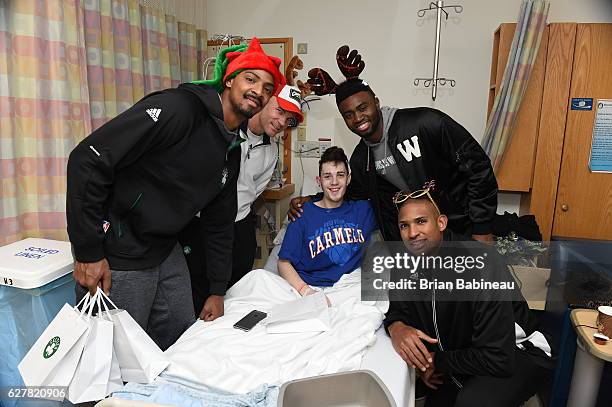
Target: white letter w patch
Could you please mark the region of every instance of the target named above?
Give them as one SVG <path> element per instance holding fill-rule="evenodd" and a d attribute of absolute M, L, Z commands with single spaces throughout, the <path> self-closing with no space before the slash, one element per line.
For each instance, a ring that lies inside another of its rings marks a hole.
<path fill-rule="evenodd" d="M 397 144 L 397 147 L 403 156 L 407 160 L 405 161 L 411 162 L 413 157 L 421 157 L 420 148 L 417 135 L 411 136 L 412 145 L 409 140 L 404 140 L 403 143 Z"/>

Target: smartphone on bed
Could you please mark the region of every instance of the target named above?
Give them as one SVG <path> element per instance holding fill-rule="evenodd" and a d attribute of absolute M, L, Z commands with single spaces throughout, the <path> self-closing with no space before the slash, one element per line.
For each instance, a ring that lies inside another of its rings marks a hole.
<path fill-rule="evenodd" d="M 240 329 L 245 331 L 249 331 L 262 320 L 268 316 L 265 312 L 254 310 L 248 314 L 233 325 L 234 328 Z"/>

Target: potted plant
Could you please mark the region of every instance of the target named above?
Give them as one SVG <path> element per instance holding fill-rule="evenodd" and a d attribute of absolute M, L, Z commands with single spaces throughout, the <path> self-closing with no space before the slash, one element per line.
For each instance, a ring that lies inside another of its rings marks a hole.
<path fill-rule="evenodd" d="M 525 239 L 519 236 L 514 232 L 510 232 L 507 236 L 501 237 L 496 237 L 495 246 L 497 250 L 506 260 L 510 270 L 516 280 L 523 295 L 527 301 L 531 309 L 542 310 L 545 308 L 546 297 L 548 289 L 548 281 L 550 277 L 550 267 L 542 267 L 545 262 L 548 248 L 541 242 L 536 242 Z"/>

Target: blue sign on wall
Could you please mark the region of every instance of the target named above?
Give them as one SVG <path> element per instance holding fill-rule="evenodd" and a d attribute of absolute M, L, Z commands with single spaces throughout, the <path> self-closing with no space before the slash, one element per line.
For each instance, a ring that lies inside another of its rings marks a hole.
<path fill-rule="evenodd" d="M 592 110 L 593 106 L 593 98 L 572 98 L 571 103 L 571 110 Z"/>

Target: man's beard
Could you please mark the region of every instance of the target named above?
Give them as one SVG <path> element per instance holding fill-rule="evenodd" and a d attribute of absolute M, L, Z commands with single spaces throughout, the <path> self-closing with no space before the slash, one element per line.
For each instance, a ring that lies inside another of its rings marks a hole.
<path fill-rule="evenodd" d="M 232 105 L 233 105 L 235 111 L 236 111 L 241 115 L 247 118 L 248 119 L 252 118 L 258 111 L 255 110 L 258 108 L 247 106 L 248 107 L 243 107 L 240 102 L 236 102 L 232 101 Z M 242 97 L 244 101 L 245 100 L 247 99 L 246 95 Z M 261 100 L 258 99 L 260 106 L 261 108 Z"/>
<path fill-rule="evenodd" d="M 236 107 L 239 114 L 247 118 L 248 119 L 252 118 L 256 113 L 255 113 L 253 108 L 243 108 L 239 103 Z"/>
<path fill-rule="evenodd" d="M 239 103 L 233 102 L 234 110 L 240 115 L 248 119 L 252 118 L 256 113 L 254 110 L 256 109 L 254 108 L 248 107 L 244 107 Z"/>

